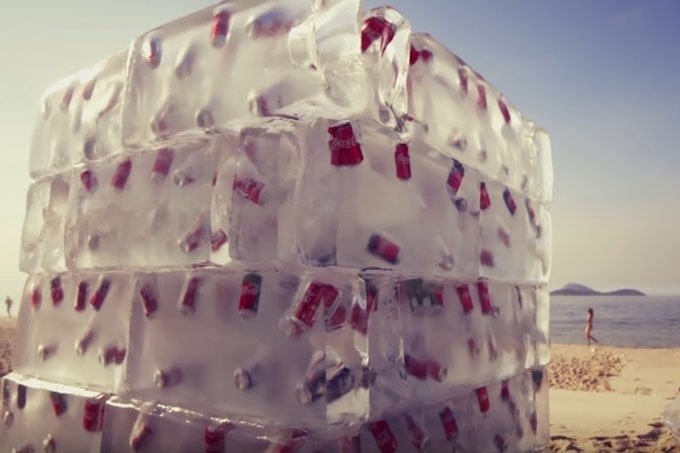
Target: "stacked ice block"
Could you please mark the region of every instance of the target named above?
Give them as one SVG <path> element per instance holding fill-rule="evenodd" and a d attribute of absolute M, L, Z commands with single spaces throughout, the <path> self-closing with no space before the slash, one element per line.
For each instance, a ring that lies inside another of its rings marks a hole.
<path fill-rule="evenodd" d="M 548 135 L 521 114 L 484 79 L 430 36 L 411 32 L 408 22 L 390 7 L 364 11 L 355 0 L 228 1 L 157 28 L 133 41 L 128 55 L 121 54 L 57 84 L 45 95 L 31 148 L 30 185 L 20 268 L 29 274 L 21 306 L 13 373 L 3 380 L 1 441 L 3 450 L 30 451 L 246 451 L 293 452 L 527 451 L 541 449 L 548 440 L 547 383 L 549 300 L 545 286 L 550 270 L 552 168 Z"/>

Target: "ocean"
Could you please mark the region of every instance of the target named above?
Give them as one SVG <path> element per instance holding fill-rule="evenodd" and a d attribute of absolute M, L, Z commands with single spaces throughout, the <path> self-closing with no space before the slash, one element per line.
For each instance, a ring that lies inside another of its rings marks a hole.
<path fill-rule="evenodd" d="M 680 347 L 680 296 L 597 296 L 593 297 L 551 296 L 551 343 L 570 344 L 585 344 L 584 329 L 587 308 L 594 308 L 594 324 L 592 335 L 599 340 L 602 345 L 651 348 Z"/>

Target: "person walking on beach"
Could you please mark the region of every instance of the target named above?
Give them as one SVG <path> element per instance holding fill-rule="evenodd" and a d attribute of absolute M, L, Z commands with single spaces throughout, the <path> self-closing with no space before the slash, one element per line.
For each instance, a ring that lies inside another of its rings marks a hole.
<path fill-rule="evenodd" d="M 7 297 L 5 301 L 7 312 L 8 317 L 12 318 L 11 317 L 11 308 L 13 304 L 13 300 L 9 297 Z"/>
<path fill-rule="evenodd" d="M 587 311 L 588 315 L 587 316 L 585 328 L 585 335 L 588 346 L 592 345 L 591 344 L 591 340 L 599 345 L 599 341 L 594 337 L 592 335 L 593 324 L 594 312 L 592 308 L 589 308 Z"/>

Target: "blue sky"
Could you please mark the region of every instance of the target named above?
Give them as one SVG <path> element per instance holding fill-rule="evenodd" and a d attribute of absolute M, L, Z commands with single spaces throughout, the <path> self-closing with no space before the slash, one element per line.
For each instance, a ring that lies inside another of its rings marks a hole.
<path fill-rule="evenodd" d="M 555 234 L 552 287 L 574 280 L 600 287 L 636 286 L 651 292 L 680 294 L 680 90 L 678 83 L 680 71 L 680 2 L 673 0 L 631 0 L 565 1 L 524 0 L 520 2 L 494 1 L 394 0 L 390 3 L 408 17 L 414 29 L 431 33 L 497 86 L 521 111 L 545 127 L 551 133 L 556 180 L 553 210 Z M 18 298 L 25 277 L 17 271 L 20 235 L 28 183 L 28 151 L 34 118 L 43 90 L 56 80 L 127 47 L 133 37 L 153 27 L 214 2 L 194 0 L 123 0 L 115 1 L 67 0 L 4 3 L 0 8 L 0 162 L 3 220 L 0 226 L 0 292 Z M 364 3 L 372 8 L 389 2 L 371 0 Z"/>

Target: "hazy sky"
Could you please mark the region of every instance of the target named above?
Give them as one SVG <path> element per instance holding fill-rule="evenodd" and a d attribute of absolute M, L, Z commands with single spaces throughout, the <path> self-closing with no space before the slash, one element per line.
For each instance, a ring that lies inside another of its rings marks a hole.
<path fill-rule="evenodd" d="M 551 133 L 556 180 L 556 198 L 553 204 L 554 244 L 553 288 L 573 280 L 603 288 L 634 286 L 656 293 L 680 293 L 680 57 L 680 2 L 673 0 L 567 0 L 559 1 L 393 0 L 389 2 L 408 17 L 415 30 L 430 32 L 498 87 L 524 113 L 542 125 Z M 22 2 L 5 0 L 0 7 L 0 182 L 3 216 L 0 228 L 0 291 L 18 299 L 25 277 L 17 271 L 20 239 L 28 182 L 28 153 L 33 122 L 43 90 L 57 79 L 77 71 L 127 47 L 133 37 L 153 27 L 214 2 L 197 0 L 75 0 Z M 365 4 L 376 7 L 388 1 L 370 0 Z"/>

